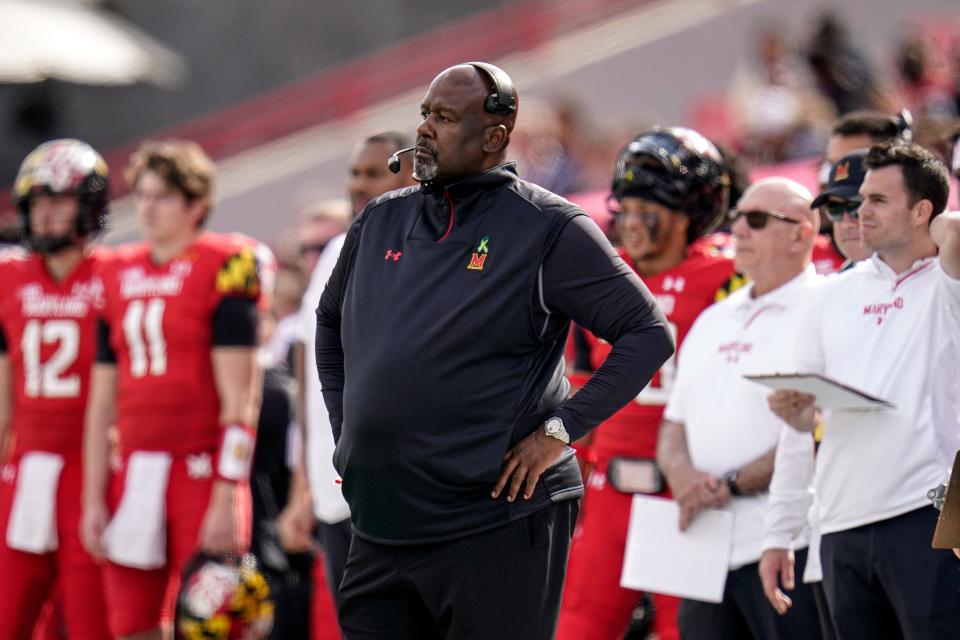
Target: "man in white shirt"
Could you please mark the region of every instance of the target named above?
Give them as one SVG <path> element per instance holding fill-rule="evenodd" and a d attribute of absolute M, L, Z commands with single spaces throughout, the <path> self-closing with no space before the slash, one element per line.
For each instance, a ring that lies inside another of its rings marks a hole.
<path fill-rule="evenodd" d="M 721 508 L 734 513 L 733 545 L 722 604 L 683 600 L 678 619 L 681 636 L 686 640 L 731 638 L 765 640 L 820 638 L 816 607 L 808 587 L 794 589 L 794 606 L 786 616 L 778 617 L 766 602 L 756 568 L 761 554 L 761 533 L 775 451 L 783 423 L 768 410 L 764 388 L 744 379 L 742 375 L 788 370 L 794 366 L 793 346 L 805 302 L 812 298 L 821 281 L 810 262 L 819 223 L 818 213 L 810 209 L 811 194 L 798 183 L 782 178 L 768 178 L 748 187 L 732 215 L 737 269 L 750 277 L 753 282 L 705 311 L 694 324 L 679 355 L 677 375 L 660 432 L 657 460 L 681 509 L 681 530 L 705 508 Z M 796 540 L 797 548 L 805 547 L 805 540 Z M 797 553 L 802 563 L 806 551 Z"/>
<path fill-rule="evenodd" d="M 290 497 L 279 523 L 281 539 L 287 551 L 304 551 L 314 548 L 313 531 L 318 522 L 321 546 L 324 552 L 326 576 L 331 594 L 336 597 L 352 535 L 349 520 L 349 509 L 343 497 L 332 461 L 334 445 L 328 414 L 322 398 L 314 351 L 317 305 L 339 256 L 346 234 L 342 233 L 327 242 L 314 267 L 299 312 L 302 345 L 295 356 L 299 370 L 303 423 L 303 459 L 292 479 Z M 409 140 L 400 134 L 390 132 L 372 136 L 357 145 L 350 158 L 348 189 L 353 218 L 357 216 L 370 200 L 386 192 L 412 184 L 412 161 L 401 155 L 401 170 L 396 174 L 387 171 L 387 161 L 391 154 L 409 146 Z M 318 610 L 317 594 L 322 592 L 324 585 L 314 580 L 314 611 Z"/>
<path fill-rule="evenodd" d="M 784 425 L 777 449 L 773 474 L 770 484 L 770 497 L 764 526 L 763 551 L 759 570 L 765 593 L 772 606 L 782 615 L 791 606 L 791 599 L 778 587 L 781 582 L 791 590 L 795 580 L 790 542 L 810 523 L 811 535 L 808 557 L 802 580 L 811 584 L 817 601 L 825 638 L 835 638 L 836 634 L 823 591 L 819 552 L 820 539 L 818 511 L 812 493 L 814 466 L 814 450 L 811 444 L 812 436 Z M 848 258 L 844 271 L 869 254 L 861 247 L 858 211 L 861 202 L 859 191 L 866 173 L 862 163 L 869 149 L 863 148 L 847 154 L 831 167 L 829 180 L 810 207 L 820 209 L 821 218 L 833 221 L 835 237 L 843 236 L 845 241 L 837 244 Z M 849 250 L 855 244 L 856 252 Z"/>
<path fill-rule="evenodd" d="M 875 254 L 824 285 L 797 341 L 797 371 L 819 373 L 894 403 L 895 409 L 876 411 L 824 410 L 825 429 L 816 464 L 814 483 L 819 505 L 824 588 L 839 635 L 843 638 L 954 638 L 960 629 L 960 565 L 950 552 L 931 549 L 930 543 L 938 515 L 926 500 L 926 491 L 942 482 L 960 444 L 960 390 L 956 378 L 960 321 L 960 214 L 943 213 L 949 191 L 948 171 L 942 162 L 918 145 L 875 145 L 864 160 L 868 171 L 860 191 L 863 203 L 859 211 L 863 243 Z M 812 431 L 820 413 L 813 396 L 795 391 L 777 391 L 769 397 L 770 409 L 799 431 Z"/>

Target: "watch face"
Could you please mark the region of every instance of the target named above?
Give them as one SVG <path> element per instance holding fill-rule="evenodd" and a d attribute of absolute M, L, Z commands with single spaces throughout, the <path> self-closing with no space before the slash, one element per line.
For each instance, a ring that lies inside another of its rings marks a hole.
<path fill-rule="evenodd" d="M 569 437 L 566 432 L 565 428 L 561 419 L 557 418 L 551 418 L 545 422 L 545 434 L 560 440 L 566 444 L 569 444 Z"/>

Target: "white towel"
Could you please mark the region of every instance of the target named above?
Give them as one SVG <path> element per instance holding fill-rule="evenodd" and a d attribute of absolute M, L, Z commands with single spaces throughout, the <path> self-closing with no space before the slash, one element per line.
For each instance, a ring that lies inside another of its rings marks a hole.
<path fill-rule="evenodd" d="M 124 489 L 120 504 L 104 533 L 103 540 L 107 557 L 116 564 L 146 570 L 162 567 L 166 564 L 166 522 L 165 501 L 170 467 L 172 459 L 169 454 L 161 452 L 138 452 L 132 453 L 129 457 Z"/>
<path fill-rule="evenodd" d="M 20 459 L 15 493 L 6 535 L 7 544 L 10 548 L 31 553 L 40 554 L 56 550 L 58 546 L 56 515 L 56 502 L 59 477 L 64 464 L 63 456 L 45 452 L 28 452 Z"/>

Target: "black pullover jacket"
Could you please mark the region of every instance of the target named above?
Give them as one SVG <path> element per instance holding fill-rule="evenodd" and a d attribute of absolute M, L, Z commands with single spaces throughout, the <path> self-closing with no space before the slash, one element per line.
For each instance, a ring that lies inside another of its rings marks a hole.
<path fill-rule="evenodd" d="M 558 501 L 582 496 L 583 486 L 572 448 L 543 473 L 530 500 L 491 499 L 506 451 L 552 416 L 561 417 L 572 440 L 581 437 L 636 396 L 675 349 L 664 318 L 643 283 L 619 257 L 598 228 L 582 210 L 559 196 L 518 178 L 511 162 L 440 189 L 427 185 L 391 192 L 371 202 L 352 225 L 317 310 L 316 356 L 323 394 L 337 443 L 334 457 L 357 536 L 383 544 L 419 544 L 448 540 L 501 526 Z M 614 345 L 608 358 L 589 383 L 571 399 L 563 370 L 563 351 L 571 319 Z"/>

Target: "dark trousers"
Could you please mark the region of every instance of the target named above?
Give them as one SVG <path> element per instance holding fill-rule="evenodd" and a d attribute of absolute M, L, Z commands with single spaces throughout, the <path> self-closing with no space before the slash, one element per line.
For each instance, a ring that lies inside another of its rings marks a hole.
<path fill-rule="evenodd" d="M 325 571 L 331 595 L 337 600 L 339 587 L 342 580 L 352 537 L 352 529 L 349 518 L 330 524 L 320 521 L 317 531 L 317 535 L 324 555 Z"/>
<path fill-rule="evenodd" d="M 796 553 L 796 584 L 794 590 L 787 592 L 794 604 L 784 616 L 778 615 L 764 595 L 758 572 L 758 562 L 746 565 L 728 573 L 722 602 L 718 604 L 685 599 L 681 602 L 678 614 L 678 627 L 682 640 L 818 640 L 822 637 L 817 609 L 812 588 L 800 581 L 806 563 L 807 553 L 806 548 Z"/>
<path fill-rule="evenodd" d="M 526 640 L 551 639 L 554 634 L 570 543 L 580 500 L 564 500 L 508 525 L 448 542 L 411 546 L 376 545 L 354 535 L 339 596 L 339 619 L 346 640 L 432 640 Z"/>
<path fill-rule="evenodd" d="M 824 535 L 821 549 L 825 592 L 841 640 L 880 640 L 905 638 L 909 640 L 960 638 L 960 563 L 950 550 L 932 550 L 931 541 L 939 513 L 934 508 L 923 507 L 899 516 L 841 532 Z"/>
<path fill-rule="evenodd" d="M 822 582 L 814 582 L 809 585 L 813 593 L 816 606 L 823 640 L 839 640 L 839 636 L 832 618 Z"/>

